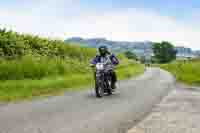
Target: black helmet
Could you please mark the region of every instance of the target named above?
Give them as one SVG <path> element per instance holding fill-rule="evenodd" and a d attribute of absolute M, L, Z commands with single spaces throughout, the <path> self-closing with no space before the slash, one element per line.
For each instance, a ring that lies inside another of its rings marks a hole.
<path fill-rule="evenodd" d="M 109 49 L 105 46 L 101 46 L 98 48 L 100 55 L 105 56 L 108 52 L 109 54 L 108 50 Z"/>

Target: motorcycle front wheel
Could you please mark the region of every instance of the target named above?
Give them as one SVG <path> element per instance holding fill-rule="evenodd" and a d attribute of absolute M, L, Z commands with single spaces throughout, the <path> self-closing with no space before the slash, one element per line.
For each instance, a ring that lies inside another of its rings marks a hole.
<path fill-rule="evenodd" d="M 95 89 L 96 97 L 100 98 L 104 96 L 104 88 L 103 84 L 99 83 L 97 83 Z"/>

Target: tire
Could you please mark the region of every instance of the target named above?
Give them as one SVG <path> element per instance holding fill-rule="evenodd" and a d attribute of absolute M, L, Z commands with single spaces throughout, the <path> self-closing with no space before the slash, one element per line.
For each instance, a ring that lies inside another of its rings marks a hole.
<path fill-rule="evenodd" d="M 97 84 L 95 88 L 96 97 L 100 98 L 104 96 L 104 90 L 103 85 L 99 84 Z"/>
<path fill-rule="evenodd" d="M 108 95 L 112 95 L 112 93 L 111 82 L 109 80 L 110 84 L 109 82 L 107 93 L 108 91 Z"/>
<path fill-rule="evenodd" d="M 108 89 L 108 95 L 112 95 L 112 90 L 110 89 Z"/>

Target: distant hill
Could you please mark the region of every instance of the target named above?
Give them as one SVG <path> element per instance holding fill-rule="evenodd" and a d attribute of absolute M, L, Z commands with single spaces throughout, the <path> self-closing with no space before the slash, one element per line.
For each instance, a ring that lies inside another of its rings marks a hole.
<path fill-rule="evenodd" d="M 143 56 L 148 56 L 153 55 L 153 49 L 152 51 L 153 42 L 149 41 L 141 42 L 137 42 L 119 41 L 114 41 L 108 40 L 104 38 L 96 38 L 86 39 L 79 37 L 72 37 L 74 38 L 70 38 L 64 41 L 68 42 L 75 43 L 82 46 L 87 47 L 97 48 L 102 45 L 106 45 L 111 51 L 115 53 L 127 51 L 131 51 L 135 53 L 136 55 L 140 57 Z M 199 55 L 200 55 L 200 51 L 192 51 L 192 49 L 191 48 L 181 47 L 176 47 L 177 52 L 177 56 L 180 57 L 193 57 Z"/>
<path fill-rule="evenodd" d="M 67 39 L 66 42 L 76 43 L 77 44 L 87 47 L 97 48 L 102 45 L 104 45 L 108 47 L 111 51 L 116 53 L 121 52 L 128 51 L 128 50 L 133 52 L 137 54 L 138 56 L 142 56 L 146 53 L 153 53 L 152 48 L 153 43 L 151 42 L 145 41 L 147 42 L 135 42 L 119 41 L 111 41 L 104 38 L 99 38 L 85 39 L 78 37 L 72 37 L 74 38 Z"/>

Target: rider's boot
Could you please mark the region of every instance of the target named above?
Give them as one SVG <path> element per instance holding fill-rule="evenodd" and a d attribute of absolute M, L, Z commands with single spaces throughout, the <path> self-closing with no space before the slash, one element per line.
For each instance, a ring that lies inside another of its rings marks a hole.
<path fill-rule="evenodd" d="M 112 82 L 111 87 L 112 89 L 116 89 L 116 82 Z"/>

